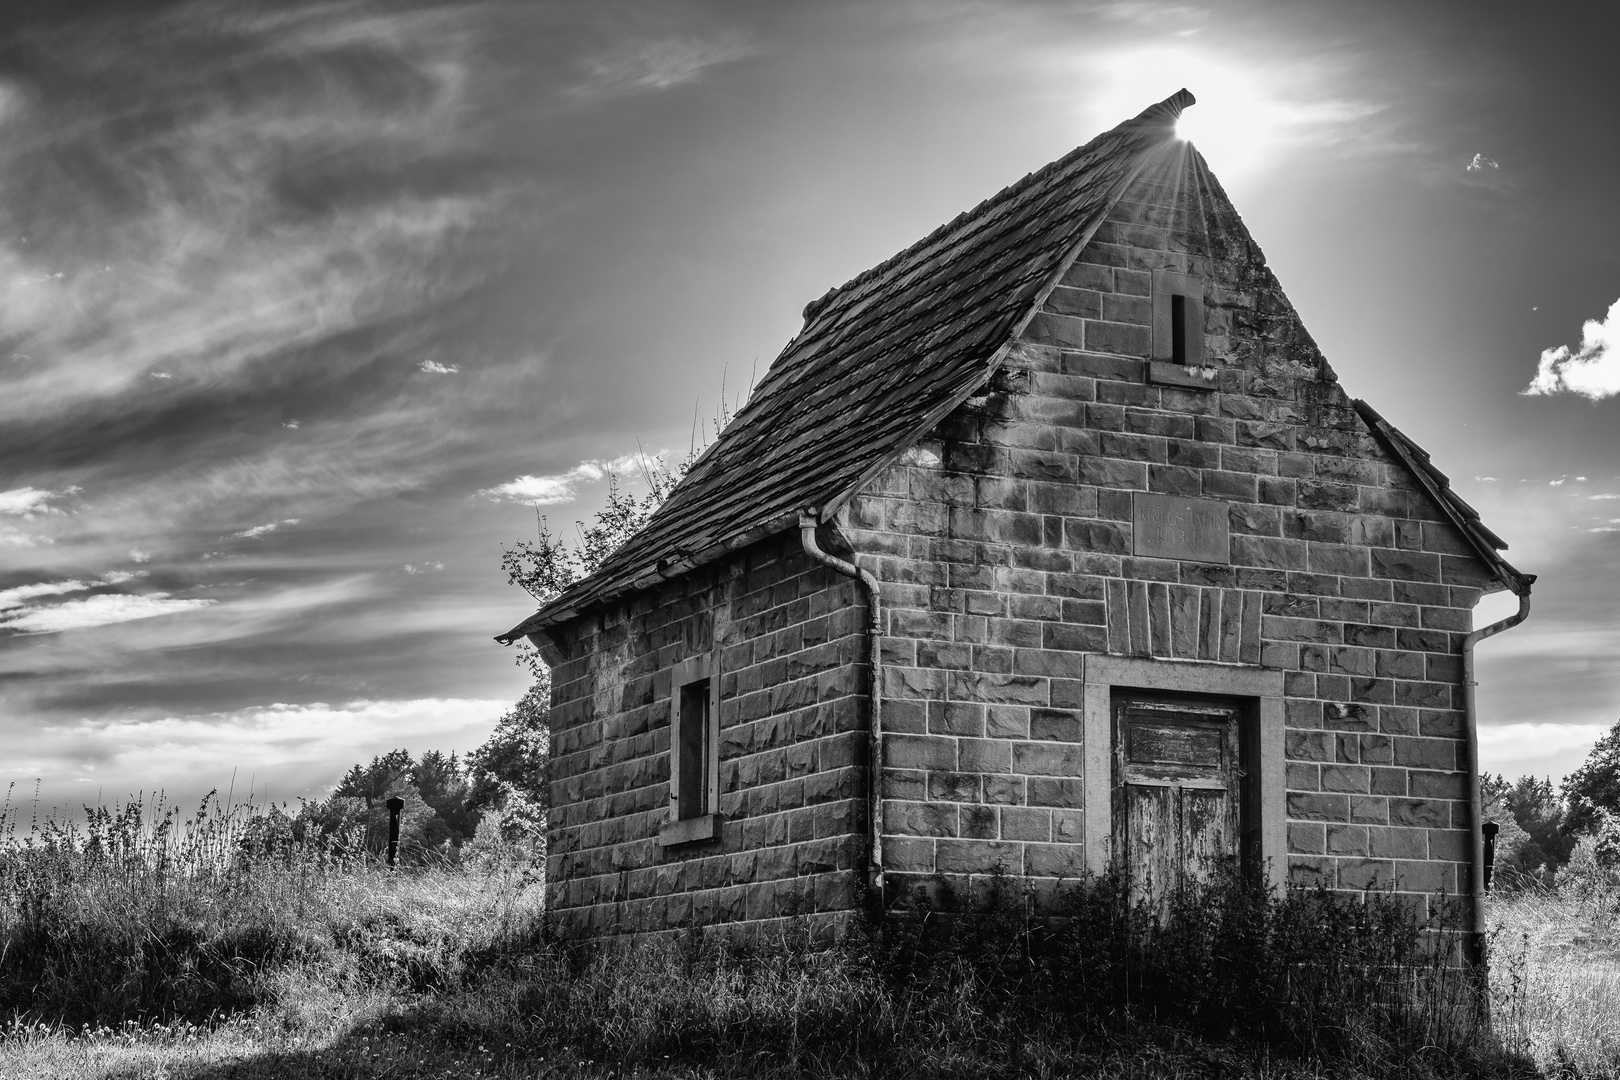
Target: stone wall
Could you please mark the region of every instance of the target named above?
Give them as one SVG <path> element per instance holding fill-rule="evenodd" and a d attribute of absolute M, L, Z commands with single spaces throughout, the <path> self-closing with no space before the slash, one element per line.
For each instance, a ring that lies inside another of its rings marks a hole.
<path fill-rule="evenodd" d="M 865 861 L 866 669 L 865 607 L 853 582 L 806 558 L 792 533 L 567 625 L 552 636 L 566 658 L 553 669 L 551 814 L 547 896 L 551 912 L 565 932 L 587 935 L 748 921 L 754 931 L 790 916 L 808 916 L 813 924 L 833 927 L 856 906 Z M 668 818 L 671 667 L 680 660 L 718 648 L 720 667 L 720 836 L 714 840 L 663 849 L 656 838 Z"/>
<path fill-rule="evenodd" d="M 999 867 L 1049 885 L 1086 867 L 1079 653 L 1095 652 L 1258 664 L 1286 672 L 1288 865 L 1291 880 L 1354 891 L 1396 884 L 1421 909 L 1423 894 L 1466 888 L 1469 830 L 1459 645 L 1488 577 L 1459 535 L 1368 433 L 1213 178 L 1194 160 L 1138 181 L 1061 282 L 985 395 L 968 402 L 849 506 L 845 527 L 861 559 L 883 582 L 888 614 L 884 678 L 887 743 L 885 864 L 892 892 L 937 873 L 979 875 Z M 1132 495 L 1139 490 L 1221 500 L 1230 504 L 1231 566 L 1132 557 Z M 1205 282 L 1206 362 L 1216 369 L 1208 391 L 1150 383 L 1153 270 L 1198 274 Z"/>

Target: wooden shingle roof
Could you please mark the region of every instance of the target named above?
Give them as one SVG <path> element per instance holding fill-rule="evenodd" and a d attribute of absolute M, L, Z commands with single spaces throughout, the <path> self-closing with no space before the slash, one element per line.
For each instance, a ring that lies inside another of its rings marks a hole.
<path fill-rule="evenodd" d="M 1195 98 L 1185 89 L 970 209 L 909 248 L 806 306 L 804 326 L 771 366 L 748 402 L 637 534 L 598 568 L 498 639 L 504 643 L 573 618 L 586 610 L 679 574 L 797 524 L 800 511 L 814 507 L 826 516 L 989 380 L 1007 349 L 1147 160 L 1171 149 L 1175 120 Z"/>

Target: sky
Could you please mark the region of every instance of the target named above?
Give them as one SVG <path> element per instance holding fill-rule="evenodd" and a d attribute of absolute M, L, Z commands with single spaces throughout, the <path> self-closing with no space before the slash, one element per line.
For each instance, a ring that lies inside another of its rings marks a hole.
<path fill-rule="evenodd" d="M 1034 0 L 751 3 L 719 0 L 189 3 L 11 1 L 0 34 L 0 783 L 49 805 L 109 801 L 160 788 L 183 803 L 213 788 L 277 801 L 325 795 L 349 764 L 392 748 L 471 750 L 526 685 L 513 653 L 490 640 L 534 609 L 499 569 L 501 547 L 534 535 L 538 516 L 567 536 L 642 453 L 684 457 L 798 330 L 803 304 L 1183 85 L 1199 97 L 1183 129 L 1221 180 L 1341 380 L 1427 449 L 1537 582 L 1530 622 L 1479 647 L 1483 765 L 1510 774 L 1565 775 L 1620 715 L 1620 134 L 1610 62 L 1620 17 L 1608 4 L 1038 2 Z M 1510 596 L 1481 605 L 1485 622 L 1512 611 Z"/>

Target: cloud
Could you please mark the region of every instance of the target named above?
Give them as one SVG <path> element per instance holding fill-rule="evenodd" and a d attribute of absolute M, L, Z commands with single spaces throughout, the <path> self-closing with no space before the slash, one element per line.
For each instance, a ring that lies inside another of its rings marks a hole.
<path fill-rule="evenodd" d="M 566 503 L 575 498 L 578 485 L 591 481 L 600 481 L 610 473 L 625 474 L 652 464 L 657 456 L 634 454 L 610 460 L 586 460 L 566 472 L 547 475 L 524 475 L 492 488 L 481 489 L 478 494 L 492 501 L 523 503 L 538 506 Z"/>
<path fill-rule="evenodd" d="M 301 520 L 297 518 L 289 518 L 282 520 L 252 527 L 233 534 L 231 538 L 240 539 L 257 539 L 274 532 L 284 526 L 301 524 Z"/>
<path fill-rule="evenodd" d="M 146 595 L 102 594 L 49 607 L 26 608 L 19 614 L 0 618 L 0 628 L 34 634 L 55 633 L 96 627 L 150 618 L 210 606 L 215 602 L 207 599 L 180 599 L 161 592 Z"/>
<path fill-rule="evenodd" d="M 1561 392 L 1576 393 L 1595 401 L 1620 394 L 1620 300 L 1616 300 L 1603 320 L 1588 320 L 1583 324 L 1581 345 L 1575 351 L 1564 345 L 1541 352 L 1536 376 L 1522 393 L 1528 395 L 1549 395 Z"/>
<path fill-rule="evenodd" d="M 1499 169 L 1499 164 L 1494 160 L 1487 157 L 1480 153 L 1476 153 L 1466 167 L 1466 171 L 1473 172 L 1478 172 L 1486 169 L 1495 170 Z"/>
<path fill-rule="evenodd" d="M 1613 725 L 1606 723 L 1570 723 L 1522 722 L 1499 725 L 1481 725 L 1479 732 L 1481 759 L 1486 771 L 1501 772 L 1510 777 L 1527 774 L 1564 774 L 1584 759 L 1595 742 L 1609 732 Z"/>
<path fill-rule="evenodd" d="M 44 725 L 29 735 L 29 744 L 11 756 L 8 780 L 40 776 L 102 783 L 132 778 L 143 787 L 167 788 L 172 797 L 195 798 L 216 785 L 222 800 L 236 772 L 235 798 L 243 798 L 251 787 L 261 797 L 266 780 L 273 782 L 270 796 L 323 795 L 336 783 L 346 765 L 401 746 L 419 755 L 427 749 L 467 750 L 482 742 L 510 702 L 461 698 L 422 698 L 407 700 L 353 700 L 345 703 L 267 704 L 228 711 Z"/>
<path fill-rule="evenodd" d="M 37 583 L 0 590 L 0 611 L 23 606 L 25 601 L 43 596 L 60 595 L 83 591 L 98 587 L 121 584 L 137 577 L 146 577 L 146 572 L 112 571 L 97 579 L 87 580 L 70 580 Z"/>
<path fill-rule="evenodd" d="M 0 492 L 0 513 L 32 519 L 36 514 L 57 512 L 49 503 L 78 493 L 82 490 L 78 487 L 70 487 L 58 492 L 27 487 Z"/>
<path fill-rule="evenodd" d="M 748 56 L 755 51 L 748 40 L 735 32 L 709 38 L 688 35 L 648 38 L 621 42 L 582 62 L 588 78 L 573 90 L 575 97 L 588 98 L 618 97 L 637 93 L 661 91 L 696 81 L 710 68 Z"/>
<path fill-rule="evenodd" d="M 459 373 L 460 369 L 459 365 L 445 365 L 429 360 L 425 360 L 418 365 L 420 370 L 426 373 L 439 374 L 452 374 Z"/>
<path fill-rule="evenodd" d="M 442 571 L 445 564 L 441 561 L 434 561 L 421 564 L 404 564 L 403 568 L 406 573 L 410 575 L 417 575 L 427 573 L 431 571 Z"/>

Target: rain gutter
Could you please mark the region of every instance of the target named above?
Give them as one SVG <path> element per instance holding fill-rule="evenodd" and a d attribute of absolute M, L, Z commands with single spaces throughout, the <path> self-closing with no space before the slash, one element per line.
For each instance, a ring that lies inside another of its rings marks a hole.
<path fill-rule="evenodd" d="M 883 831 L 882 776 L 883 760 L 882 697 L 882 651 L 883 628 L 880 583 L 873 574 L 851 562 L 839 559 L 820 548 L 816 535 L 819 519 L 816 509 L 812 507 L 804 510 L 799 517 L 802 546 L 807 555 L 843 575 L 856 579 L 865 587 L 869 613 L 868 631 L 870 678 L 868 753 L 869 888 L 876 902 L 881 906 L 884 886 L 882 841 Z"/>
<path fill-rule="evenodd" d="M 1477 715 L 1477 685 L 1474 647 L 1481 641 L 1519 625 L 1529 614 L 1532 576 L 1526 575 L 1518 591 L 1519 609 L 1514 615 L 1469 633 L 1462 641 L 1465 723 L 1467 734 L 1472 856 L 1470 890 L 1472 896 L 1471 945 L 1475 960 L 1483 969 L 1487 962 L 1485 954 L 1486 924 L 1483 812 Z"/>

